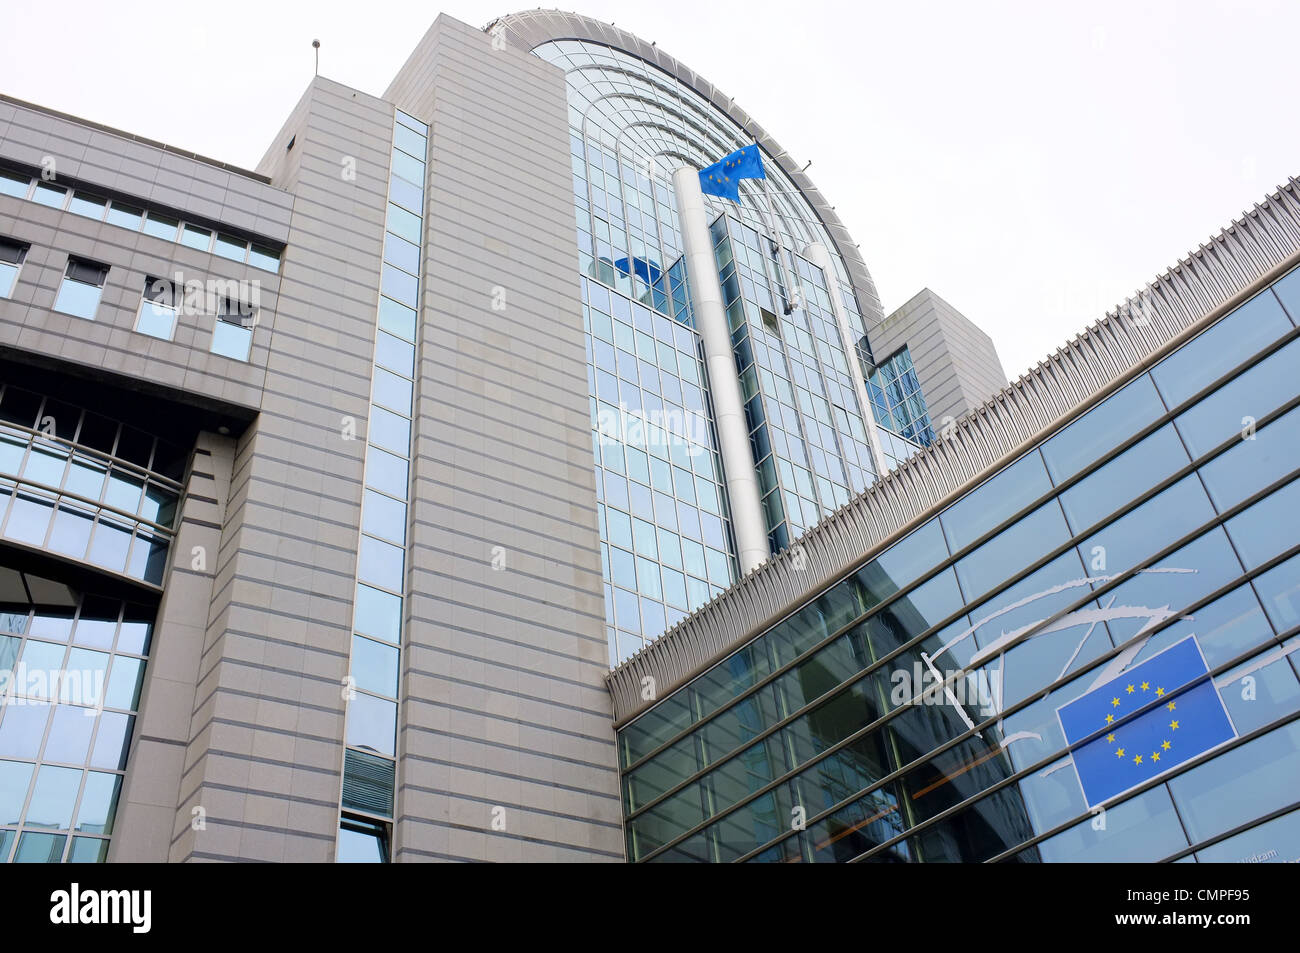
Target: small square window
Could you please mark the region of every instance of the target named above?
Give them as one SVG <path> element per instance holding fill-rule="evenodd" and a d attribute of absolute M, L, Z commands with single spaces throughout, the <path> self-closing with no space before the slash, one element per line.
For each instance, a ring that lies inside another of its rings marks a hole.
<path fill-rule="evenodd" d="M 165 279 L 147 277 L 145 282 L 136 325 L 136 331 L 165 340 L 171 340 L 175 329 L 177 313 L 176 289 L 173 283 Z"/>
<path fill-rule="evenodd" d="M 39 181 L 32 198 L 39 203 L 54 208 L 63 209 L 69 189 Z"/>
<path fill-rule="evenodd" d="M 70 258 L 55 301 L 54 310 L 93 321 L 98 306 L 109 267 L 96 263 Z"/>
<path fill-rule="evenodd" d="M 103 220 L 107 204 L 107 199 L 92 194 L 75 191 L 69 205 L 69 210 L 79 215 L 94 219 Z"/>
<path fill-rule="evenodd" d="M 280 261 L 279 253 L 273 249 L 253 243 L 250 249 L 249 263 L 261 269 L 272 272 L 278 272 Z"/>
<path fill-rule="evenodd" d="M 208 251 L 212 241 L 212 232 L 188 223 L 183 226 L 181 238 L 181 243 L 189 247 L 202 251 Z"/>
<path fill-rule="evenodd" d="M 31 176 L 0 170 L 0 194 L 21 198 L 26 198 L 31 184 Z"/>
<path fill-rule="evenodd" d="M 219 233 L 216 238 L 213 251 L 216 255 L 233 261 L 244 262 L 247 254 L 247 243 L 235 237 Z"/>
<path fill-rule="evenodd" d="M 3 239 L 0 239 L 0 298 L 9 298 L 17 282 L 18 275 L 29 247 Z"/>
<path fill-rule="evenodd" d="M 179 220 L 150 211 L 147 216 L 144 223 L 144 232 L 150 235 L 171 241 L 175 241 L 179 224 Z"/>
<path fill-rule="evenodd" d="M 250 353 L 253 329 L 257 313 L 249 306 L 229 298 L 222 298 L 219 304 L 210 351 L 239 361 L 247 361 Z"/>
<path fill-rule="evenodd" d="M 110 224 L 139 231 L 141 227 L 143 209 L 127 204 L 113 201 L 107 213 L 107 220 Z"/>

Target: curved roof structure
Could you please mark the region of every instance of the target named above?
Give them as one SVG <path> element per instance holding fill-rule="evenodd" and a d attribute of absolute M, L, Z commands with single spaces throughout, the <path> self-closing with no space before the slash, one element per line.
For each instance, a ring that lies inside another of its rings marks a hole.
<path fill-rule="evenodd" d="M 640 141 L 647 157 L 701 166 L 751 142 L 759 143 L 770 178 L 775 181 L 774 207 L 784 229 L 794 240 L 822 240 L 841 264 L 867 331 L 883 318 L 878 294 L 863 258 L 835 210 L 784 148 L 735 102 L 712 83 L 653 44 L 615 26 L 573 13 L 539 9 L 506 15 L 486 25 L 485 30 L 553 62 L 569 74 L 570 89 L 581 88 L 587 78 L 574 75 L 584 70 L 622 72 L 617 62 L 581 65 L 565 60 L 565 41 L 609 48 L 619 61 L 624 57 L 646 64 L 673 81 L 655 85 L 657 95 L 638 98 L 631 89 L 612 95 L 591 98 L 618 100 L 605 114 L 619 117 L 625 132 L 635 129 L 629 138 Z M 655 110 L 667 107 L 690 128 L 688 134 L 655 121 Z M 691 122 L 692 115 L 701 115 L 700 104 L 705 104 L 731 128 L 721 128 L 715 123 Z M 803 205 L 815 220 L 810 230 L 798 220 L 804 216 Z M 792 199 L 794 192 L 803 198 L 803 203 Z"/>

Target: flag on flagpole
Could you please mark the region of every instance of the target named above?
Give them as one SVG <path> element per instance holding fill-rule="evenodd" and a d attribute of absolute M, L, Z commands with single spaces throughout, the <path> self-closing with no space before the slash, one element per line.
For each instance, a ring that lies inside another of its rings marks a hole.
<path fill-rule="evenodd" d="M 699 172 L 701 189 L 704 194 L 719 196 L 730 200 L 739 204 L 739 180 L 746 178 L 767 179 L 757 143 L 742 148 Z"/>

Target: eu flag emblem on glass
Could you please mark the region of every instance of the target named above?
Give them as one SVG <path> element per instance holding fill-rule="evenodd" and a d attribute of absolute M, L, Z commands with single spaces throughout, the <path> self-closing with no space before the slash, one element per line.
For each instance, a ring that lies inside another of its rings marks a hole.
<path fill-rule="evenodd" d="M 701 189 L 704 194 L 713 195 L 729 199 L 739 204 L 739 180 L 745 178 L 766 178 L 758 146 L 753 144 L 736 151 L 714 164 L 700 171 L 699 176 Z"/>
<path fill-rule="evenodd" d="M 1195 636 L 1188 637 L 1056 710 L 1089 809 L 1099 805 L 1236 737 L 1236 732 L 1211 677 Z"/>

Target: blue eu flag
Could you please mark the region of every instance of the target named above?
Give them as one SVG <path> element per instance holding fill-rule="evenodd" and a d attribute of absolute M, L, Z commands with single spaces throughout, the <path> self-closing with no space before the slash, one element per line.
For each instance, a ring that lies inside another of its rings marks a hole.
<path fill-rule="evenodd" d="M 714 164 L 699 172 L 701 189 L 704 194 L 713 195 L 729 199 L 739 204 L 739 180 L 745 178 L 766 178 L 758 146 L 753 144 L 736 151 Z"/>
<path fill-rule="evenodd" d="M 1056 710 L 1088 805 L 1090 809 L 1182 764 L 1188 760 L 1236 737 L 1236 732 L 1216 688 L 1194 636 L 1190 636 Z"/>

